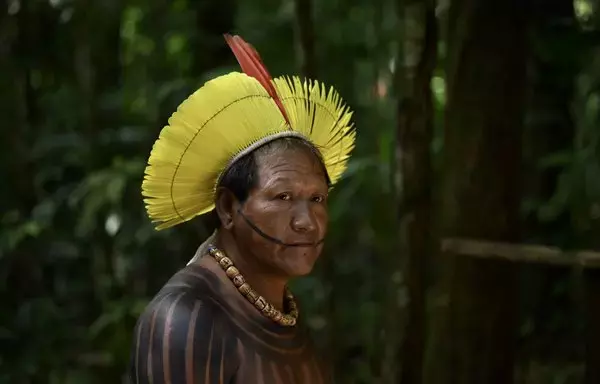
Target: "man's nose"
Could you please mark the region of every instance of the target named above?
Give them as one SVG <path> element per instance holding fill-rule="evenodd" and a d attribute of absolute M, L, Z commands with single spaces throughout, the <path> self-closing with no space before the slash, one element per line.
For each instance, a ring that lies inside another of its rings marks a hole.
<path fill-rule="evenodd" d="M 295 207 L 294 213 L 291 224 L 293 230 L 300 233 L 309 233 L 315 231 L 317 228 L 316 219 L 314 215 L 306 203 L 299 203 L 297 207 Z"/>

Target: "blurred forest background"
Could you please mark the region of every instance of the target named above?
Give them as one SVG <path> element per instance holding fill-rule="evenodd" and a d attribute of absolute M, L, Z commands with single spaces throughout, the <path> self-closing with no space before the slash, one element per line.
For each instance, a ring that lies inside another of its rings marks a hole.
<path fill-rule="evenodd" d="M 298 73 L 335 86 L 355 112 L 358 144 L 346 176 L 331 198 L 331 226 L 325 254 L 312 275 L 293 283 L 318 345 L 334 359 L 338 383 L 511 384 L 600 383 L 600 261 L 600 184 L 600 0 L 176 0 L 0 0 L 0 384 L 124 383 L 134 324 L 143 307 L 172 274 L 187 262 L 211 228 L 201 219 L 171 230 L 155 232 L 145 214 L 139 189 L 152 143 L 178 104 L 206 80 L 239 68 L 222 37 L 223 32 L 237 33 L 256 46 L 273 75 Z"/>

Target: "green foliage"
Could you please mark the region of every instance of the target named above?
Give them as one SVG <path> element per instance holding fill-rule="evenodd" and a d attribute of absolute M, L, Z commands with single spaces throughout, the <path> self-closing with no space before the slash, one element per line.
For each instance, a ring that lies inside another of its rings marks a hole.
<path fill-rule="evenodd" d="M 92 1 L 82 10 L 80 1 L 33 1 L 14 2 L 0 24 L 0 40 L 12 49 L 8 58 L 0 57 L 0 73 L 12 80 L 0 88 L 0 97 L 7 110 L 0 135 L 0 307 L 0 383 L 114 383 L 122 381 L 127 366 L 134 323 L 147 302 L 176 270 L 184 265 L 212 229 L 201 219 L 165 232 L 155 232 L 144 212 L 140 192 L 145 163 L 155 137 L 180 102 L 204 81 L 237 67 L 220 34 L 227 31 L 241 34 L 257 47 L 274 76 L 299 71 L 293 2 L 252 1 L 162 0 Z M 392 87 L 398 26 L 392 0 L 339 2 L 313 0 L 318 78 L 336 87 L 354 109 L 358 135 L 357 149 L 345 177 L 333 192 L 330 209 L 331 225 L 325 252 L 313 275 L 292 283 L 319 346 L 332 349 L 340 383 L 380 382 L 383 364 L 401 340 L 401 319 L 389 319 L 389 313 L 403 312 L 408 306 L 399 245 L 396 155 L 396 101 Z M 573 245 L 596 247 L 600 216 L 600 77 L 597 53 L 591 53 L 585 31 L 558 34 L 536 45 L 536 52 L 564 67 L 581 64 L 577 91 L 572 101 L 577 133 L 574 147 L 539 159 L 538 170 L 557 169 L 562 176 L 550 199 L 529 199 L 524 202 L 524 215 L 532 213 L 543 222 L 552 221 L 566 212 L 577 231 L 562 227 Z M 439 168 L 443 146 L 443 112 L 446 104 L 444 76 L 440 66 L 431 82 L 435 106 L 435 136 L 431 145 L 436 173 Z M 593 22 L 588 1 L 578 1 L 578 13 Z M 536 333 L 535 326 L 523 327 L 527 336 Z M 543 370 L 541 382 L 552 375 Z M 565 375 L 578 370 L 568 366 Z"/>

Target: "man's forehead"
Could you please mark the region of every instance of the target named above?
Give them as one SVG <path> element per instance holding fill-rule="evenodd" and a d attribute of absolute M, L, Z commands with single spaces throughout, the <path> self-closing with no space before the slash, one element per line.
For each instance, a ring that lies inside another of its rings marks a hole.
<path fill-rule="evenodd" d="M 301 150 L 293 149 L 291 150 L 285 150 L 268 153 L 265 153 L 258 157 L 257 162 L 260 173 L 266 173 L 280 177 L 286 177 L 285 174 L 292 173 L 313 173 L 316 175 L 323 175 L 323 168 L 320 161 L 315 154 L 311 153 L 307 150 Z"/>
<path fill-rule="evenodd" d="M 317 183 L 327 183 L 325 174 L 323 170 L 323 166 L 319 163 L 319 159 L 313 154 L 297 150 L 295 154 L 288 153 L 278 154 L 273 153 L 264 157 L 257 162 L 258 184 L 264 187 L 275 184 L 306 183 L 312 184 Z"/>

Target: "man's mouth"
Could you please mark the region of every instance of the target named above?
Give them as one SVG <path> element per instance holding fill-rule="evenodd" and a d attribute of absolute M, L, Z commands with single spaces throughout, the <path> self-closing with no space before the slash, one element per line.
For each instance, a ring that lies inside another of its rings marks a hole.
<path fill-rule="evenodd" d="M 288 243 L 282 242 L 282 246 L 283 245 L 290 247 L 300 247 L 311 248 L 319 246 L 325 240 L 318 240 L 320 241 L 310 242 L 294 242 Z"/>

